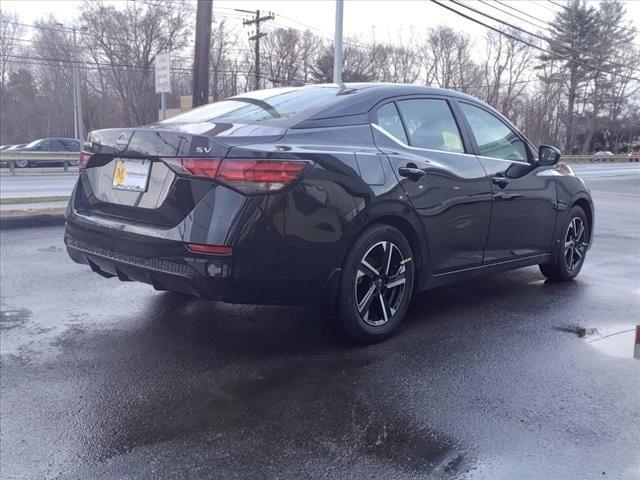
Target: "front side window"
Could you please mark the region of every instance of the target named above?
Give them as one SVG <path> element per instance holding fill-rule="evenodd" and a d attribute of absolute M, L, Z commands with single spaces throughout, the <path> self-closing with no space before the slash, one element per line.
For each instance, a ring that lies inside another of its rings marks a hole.
<path fill-rule="evenodd" d="M 438 99 L 411 99 L 399 101 L 398 105 L 410 139 L 413 146 L 428 149 L 451 152 L 465 152 L 458 128 L 447 101 Z"/>
<path fill-rule="evenodd" d="M 376 115 L 376 124 L 405 144 L 409 144 L 408 143 L 402 122 L 394 103 L 388 103 L 377 110 Z"/>
<path fill-rule="evenodd" d="M 35 140 L 28 144 L 23 147 L 25 148 L 32 149 L 36 149 L 40 148 L 41 149 L 45 147 L 48 143 L 48 141 L 39 139 Z"/>
<path fill-rule="evenodd" d="M 461 108 L 470 126 L 479 148 L 479 154 L 483 156 L 509 160 L 521 161 L 526 162 L 527 158 L 526 148 L 524 142 L 504 123 L 496 117 L 488 112 L 478 107 L 465 103 L 460 103 Z"/>
<path fill-rule="evenodd" d="M 65 147 L 62 141 L 60 140 L 50 140 L 49 143 L 49 150 L 54 151 L 64 151 Z"/>

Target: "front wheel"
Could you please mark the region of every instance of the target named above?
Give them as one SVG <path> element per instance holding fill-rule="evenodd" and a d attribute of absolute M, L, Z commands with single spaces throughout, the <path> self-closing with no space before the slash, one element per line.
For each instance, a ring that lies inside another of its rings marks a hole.
<path fill-rule="evenodd" d="M 576 205 L 570 210 L 567 222 L 563 231 L 562 244 L 558 247 L 562 249 L 559 254 L 555 256 L 553 263 L 541 264 L 540 269 L 544 276 L 555 281 L 569 281 L 576 277 L 580 271 L 584 263 L 590 237 L 589 226 L 585 212 L 581 207 Z"/>
<path fill-rule="evenodd" d="M 376 343 L 389 337 L 401 322 L 407 311 L 413 293 L 415 269 L 411 248 L 407 240 L 399 230 L 387 225 L 374 225 L 365 231 L 355 243 L 348 255 L 343 267 L 338 297 L 337 314 L 340 325 L 350 338 L 361 343 Z"/>

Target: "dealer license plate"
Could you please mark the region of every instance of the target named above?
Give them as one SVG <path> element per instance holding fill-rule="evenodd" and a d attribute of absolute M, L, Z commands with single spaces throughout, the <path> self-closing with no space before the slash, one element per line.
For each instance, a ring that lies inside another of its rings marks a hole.
<path fill-rule="evenodd" d="M 113 178 L 112 188 L 116 189 L 140 192 L 145 192 L 147 189 L 150 170 L 151 165 L 151 161 L 146 159 L 129 159 L 117 158 Z"/>

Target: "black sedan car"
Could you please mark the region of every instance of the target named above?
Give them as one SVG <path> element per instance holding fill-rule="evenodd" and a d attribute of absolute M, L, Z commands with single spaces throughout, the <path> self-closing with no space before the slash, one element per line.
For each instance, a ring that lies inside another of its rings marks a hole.
<path fill-rule="evenodd" d="M 535 265 L 551 280 L 571 281 L 581 269 L 592 238 L 594 210 L 587 185 L 559 160 L 560 152 L 551 146 L 534 147 L 504 116 L 473 97 L 447 90 L 409 85 L 375 84 L 344 84 L 284 88 L 252 92 L 210 104 L 144 128 L 102 130 L 91 132 L 81 154 L 81 173 L 68 208 L 65 241 L 70 257 L 103 276 L 149 283 L 157 289 L 181 292 L 203 298 L 239 303 L 308 305 L 322 309 L 354 340 L 370 344 L 388 337 L 399 325 L 415 292 L 484 274 Z"/>
<path fill-rule="evenodd" d="M 35 140 L 28 144 L 17 147 L 14 151 L 27 152 L 80 152 L 80 141 L 72 138 L 44 138 Z M 15 161 L 18 168 L 25 168 L 31 166 L 49 166 L 62 165 L 63 162 L 58 163 L 54 162 L 48 162 L 45 164 L 26 158 Z M 78 165 L 78 160 L 72 160 L 68 163 L 73 166 Z"/>

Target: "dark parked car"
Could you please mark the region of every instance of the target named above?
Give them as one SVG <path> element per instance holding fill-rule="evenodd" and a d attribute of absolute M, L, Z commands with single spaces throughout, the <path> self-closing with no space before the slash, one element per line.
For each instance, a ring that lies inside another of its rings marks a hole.
<path fill-rule="evenodd" d="M 18 144 L 14 145 L 6 145 L 1 151 L 11 152 L 22 148 L 27 145 L 25 144 Z M 8 162 L 0 162 L 0 167 L 4 168 L 10 166 Z"/>
<path fill-rule="evenodd" d="M 248 93 L 202 107 L 145 128 L 97 130 L 91 133 L 82 153 L 80 177 L 67 210 L 66 245 L 71 258 L 103 276 L 149 283 L 159 290 L 171 290 L 204 298 L 240 303 L 310 305 L 325 310 L 352 339 L 368 343 L 387 338 L 400 323 L 415 292 L 488 273 L 535 265 L 550 279 L 564 281 L 574 278 L 582 267 L 593 233 L 593 206 L 587 186 L 559 161 L 560 152 L 551 146 L 534 147 L 505 117 L 473 97 L 447 90 L 408 85 L 374 84 L 347 84 L 274 89 Z"/>
<path fill-rule="evenodd" d="M 14 145 L 7 144 L 9 145 L 0 145 L 0 151 L 3 151 L 8 149 Z M 3 168 L 8 166 L 8 162 L 2 161 L 0 161 L 0 168 Z"/>
<path fill-rule="evenodd" d="M 68 138 L 46 138 L 44 139 L 39 139 L 15 149 L 20 151 L 47 152 L 80 152 L 80 142 L 78 139 Z M 16 161 L 16 166 L 20 168 L 25 168 L 29 166 L 34 166 L 39 164 L 28 159 L 21 159 Z M 62 165 L 62 162 L 57 163 L 53 162 L 47 162 L 46 166 Z M 69 164 L 74 166 L 78 164 L 78 160 L 74 160 L 68 162 Z M 44 166 L 41 162 L 39 165 Z"/>

